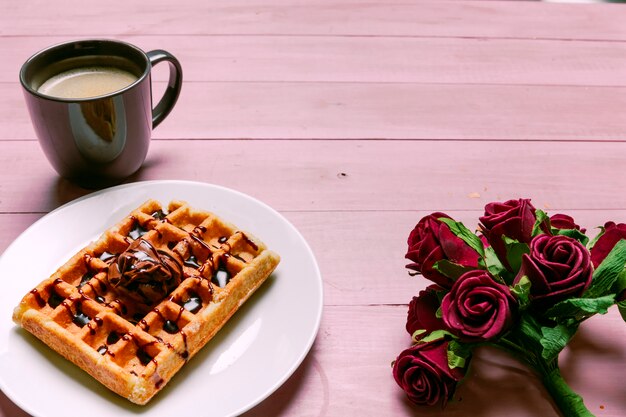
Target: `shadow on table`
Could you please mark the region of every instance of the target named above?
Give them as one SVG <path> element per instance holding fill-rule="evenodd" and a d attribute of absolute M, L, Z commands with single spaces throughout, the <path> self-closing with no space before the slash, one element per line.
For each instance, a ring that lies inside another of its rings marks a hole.
<path fill-rule="evenodd" d="M 315 404 L 311 404 L 312 409 L 308 409 L 307 415 L 325 415 L 328 405 L 328 382 L 322 372 L 319 364 L 315 358 L 315 343 L 305 359 L 299 367 L 283 385 L 267 398 L 256 406 L 247 412 L 242 414 L 241 417 L 255 417 L 278 416 L 282 415 L 288 411 L 293 404 L 301 387 L 307 379 L 316 378 L 316 374 L 320 374 L 324 391 L 324 399 L 320 403 L 318 395 L 315 399 Z M 302 404 L 298 404 L 298 408 L 302 408 Z M 321 411 L 314 409 L 320 407 Z"/>
<path fill-rule="evenodd" d="M 560 415 L 539 379 L 532 370 L 518 362 L 506 353 L 492 347 L 483 347 L 476 350 L 465 380 L 460 384 L 453 398 L 443 410 L 439 406 L 431 407 L 420 407 L 412 405 L 399 389 L 397 395 L 406 415 L 438 417 L 491 416 L 505 415 L 526 416 L 559 417 Z M 594 326 L 583 325 L 560 357 L 560 369 L 566 381 L 585 401 L 586 406 L 592 412 L 602 412 L 606 404 L 621 404 L 626 396 L 626 389 L 617 380 L 626 368 L 626 352 L 618 341 L 622 333 L 617 331 L 607 334 Z M 595 317 L 596 320 L 604 317 Z"/>
<path fill-rule="evenodd" d="M 30 415 L 23 411 L 8 398 L 7 398 L 5 394 L 0 391 L 0 416 L 15 417 L 30 417 Z"/>
<path fill-rule="evenodd" d="M 58 177 L 52 179 L 47 198 L 47 207 L 53 210 L 67 203 L 76 199 L 113 186 L 131 183 L 146 180 L 146 173 L 150 171 L 152 167 L 159 164 L 159 161 L 154 159 L 146 161 L 142 167 L 134 174 L 122 181 L 114 184 L 108 184 L 92 188 L 84 187 L 64 178 Z"/>

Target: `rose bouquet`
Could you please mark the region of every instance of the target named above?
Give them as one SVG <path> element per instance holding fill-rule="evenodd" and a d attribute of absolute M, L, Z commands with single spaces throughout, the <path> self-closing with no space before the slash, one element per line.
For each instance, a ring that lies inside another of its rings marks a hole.
<path fill-rule="evenodd" d="M 564 349 L 583 321 L 598 313 L 603 315 L 615 303 L 626 318 L 626 224 L 606 223 L 592 241 L 570 216 L 562 214 L 549 215 L 533 206 L 528 198 L 487 204 L 477 234 L 443 213 L 433 213 L 421 219 L 409 235 L 407 257 L 411 262 L 406 268 L 433 282 L 410 300 L 406 328 L 414 344 L 402 352 L 393 363 L 393 376 L 412 402 L 421 405 L 445 404 L 453 395 L 457 385 L 465 376 L 474 348 L 483 345 L 491 345 L 507 351 L 536 372 L 563 415 L 569 417 L 592 416 L 579 396 L 570 388 L 561 376 L 558 361 L 560 352 Z"/>

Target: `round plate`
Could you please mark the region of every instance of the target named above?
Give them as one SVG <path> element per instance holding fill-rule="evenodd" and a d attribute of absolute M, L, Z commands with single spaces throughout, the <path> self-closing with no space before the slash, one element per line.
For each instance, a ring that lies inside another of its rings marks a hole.
<path fill-rule="evenodd" d="M 272 393 L 296 370 L 310 349 L 318 331 L 323 303 L 321 275 L 313 253 L 301 234 L 279 213 L 254 198 L 226 188 L 202 183 L 181 181 L 148 181 L 110 188 L 71 202 L 46 215 L 29 228 L 8 247 L 0 260 L 0 389 L 19 406 L 35 417 L 99 415 L 120 417 L 140 414 L 144 416 L 224 416 L 237 415 L 253 407 Z M 88 375 L 12 322 L 12 310 L 26 293 L 51 274 L 77 251 L 151 197 L 166 205 L 171 200 L 184 200 L 194 207 L 210 211 L 256 236 L 270 248 L 281 255 L 281 262 L 273 274 L 204 348 L 181 369 L 164 389 L 145 406 L 137 406 L 109 391 Z"/>

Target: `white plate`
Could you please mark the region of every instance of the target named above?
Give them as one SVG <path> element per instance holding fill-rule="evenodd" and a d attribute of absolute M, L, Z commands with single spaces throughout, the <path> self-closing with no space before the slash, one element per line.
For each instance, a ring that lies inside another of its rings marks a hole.
<path fill-rule="evenodd" d="M 0 259 L 0 389 L 19 406 L 35 417 L 127 416 L 140 414 L 144 416 L 224 416 L 237 415 L 253 407 L 272 393 L 296 370 L 308 352 L 317 334 L 322 312 L 322 280 L 314 255 L 303 237 L 285 218 L 268 206 L 244 194 L 218 186 L 187 181 L 149 181 L 119 186 L 98 192 L 69 203 L 43 217 L 16 239 Z M 62 358 L 32 336 L 14 325 L 11 319 L 12 310 L 24 294 L 53 272 L 75 252 L 149 198 L 154 198 L 166 204 L 172 199 L 185 200 L 193 206 L 214 212 L 244 230 L 248 230 L 281 255 L 281 261 L 275 272 L 222 329 L 170 382 L 147 406 L 136 406 L 112 393 L 77 367 Z"/>

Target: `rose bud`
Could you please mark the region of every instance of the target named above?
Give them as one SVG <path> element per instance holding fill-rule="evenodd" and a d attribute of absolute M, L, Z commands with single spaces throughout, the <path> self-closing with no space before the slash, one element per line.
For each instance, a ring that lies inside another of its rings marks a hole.
<path fill-rule="evenodd" d="M 407 316 L 406 330 L 412 336 L 416 330 L 426 330 L 425 334 L 432 332 L 432 331 L 445 328 L 442 319 L 437 317 L 436 313 L 439 308 L 440 304 L 436 291 L 442 289 L 435 285 L 431 285 L 424 290 L 420 291 L 418 296 L 413 297 L 409 305 Z"/>
<path fill-rule="evenodd" d="M 462 266 L 476 268 L 478 264 L 479 255 L 461 239 L 452 233 L 447 225 L 437 219 L 444 217 L 451 218 L 443 213 L 434 213 L 421 219 L 411 232 L 408 239 L 408 250 L 405 257 L 413 262 L 406 267 L 421 273 L 424 277 L 445 288 L 450 288 L 453 281 L 433 268 L 438 260 L 448 260 Z"/>
<path fill-rule="evenodd" d="M 565 230 L 572 229 L 580 230 L 583 233 L 585 233 L 585 229 L 581 229 L 579 225 L 575 223 L 574 219 L 570 216 L 565 214 L 556 214 L 550 217 L 550 224 L 553 228 Z"/>
<path fill-rule="evenodd" d="M 396 382 L 405 392 L 409 400 L 418 405 L 433 405 L 441 402 L 444 407 L 454 393 L 458 382 L 464 377 L 465 369 L 459 368 L 449 369 L 447 352 L 448 342 L 442 339 L 434 341 L 415 345 L 403 351 L 394 362 L 393 375 Z"/>
<path fill-rule="evenodd" d="M 480 270 L 468 271 L 457 279 L 449 293 L 443 298 L 442 305 L 443 320 L 450 331 L 462 340 L 469 342 L 487 341 L 496 339 L 508 331 L 514 323 L 514 317 L 517 313 L 517 301 L 510 291 L 509 287 L 496 281 L 487 271 Z"/>
<path fill-rule="evenodd" d="M 607 222 L 604 226 L 604 233 L 600 236 L 591 250 L 591 260 L 595 268 L 598 267 L 601 263 L 611 251 L 616 244 L 622 239 L 626 239 L 626 223 L 615 224 L 614 222 Z"/>
<path fill-rule="evenodd" d="M 485 215 L 479 218 L 482 225 L 482 229 L 483 233 L 494 250 L 500 260 L 507 269 L 512 270 L 507 258 L 507 249 L 502 237 L 505 236 L 523 243 L 529 243 L 532 238 L 532 233 L 536 219 L 535 210 L 534 206 L 530 203 L 530 199 L 519 199 L 517 200 L 509 200 L 503 203 L 494 202 L 490 203 L 485 206 Z"/>
<path fill-rule="evenodd" d="M 580 242 L 570 237 L 559 235 L 553 236 L 542 234 L 535 237 L 530 244 L 530 253 L 523 255 L 521 268 L 514 281 L 515 285 L 526 275 L 531 282 L 530 293 L 531 302 L 536 306 L 543 308 L 547 308 L 566 298 L 581 296 L 591 283 L 593 270 L 589 252 Z"/>

